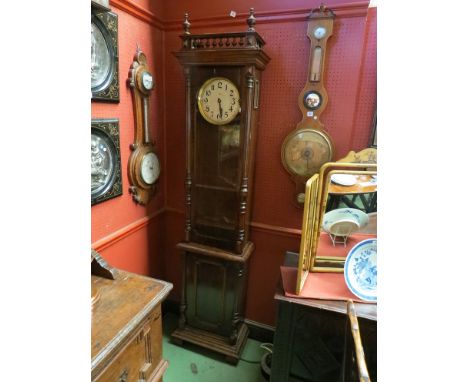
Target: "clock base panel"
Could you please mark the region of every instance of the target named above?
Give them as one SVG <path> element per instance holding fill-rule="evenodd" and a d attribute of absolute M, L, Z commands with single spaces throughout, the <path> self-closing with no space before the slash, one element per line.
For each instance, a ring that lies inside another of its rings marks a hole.
<path fill-rule="evenodd" d="M 222 336 L 203 330 L 186 325 L 185 328 L 181 328 L 177 329 L 172 333 L 171 338 L 174 343 L 181 345 L 185 342 L 191 343 L 214 351 L 225 355 L 226 356 L 225 360 L 230 363 L 235 364 L 239 361 L 242 351 L 248 337 L 248 329 L 246 324 L 242 323 L 239 328 L 239 334 L 235 344 L 231 345 L 229 341 L 229 338 Z"/>

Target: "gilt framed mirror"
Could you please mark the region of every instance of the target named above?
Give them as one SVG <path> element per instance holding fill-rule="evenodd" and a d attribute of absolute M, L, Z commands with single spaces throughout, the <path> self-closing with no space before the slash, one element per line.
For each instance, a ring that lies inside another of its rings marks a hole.
<path fill-rule="evenodd" d="M 309 272 L 323 272 L 342 273 L 347 255 L 354 244 L 369 237 L 376 237 L 376 230 L 377 202 L 376 198 L 377 186 L 377 163 L 347 163 L 329 162 L 322 166 L 320 172 L 308 180 L 306 187 L 302 231 L 296 286 L 296 293 L 299 294 Z M 370 223 L 374 226 L 373 231 L 369 225 Z"/>

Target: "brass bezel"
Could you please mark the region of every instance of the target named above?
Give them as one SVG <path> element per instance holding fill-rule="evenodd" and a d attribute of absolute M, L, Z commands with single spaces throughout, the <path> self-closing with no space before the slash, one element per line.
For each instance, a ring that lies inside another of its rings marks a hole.
<path fill-rule="evenodd" d="M 305 180 L 310 178 L 314 174 L 318 172 L 322 165 L 333 160 L 334 154 L 334 146 L 332 141 L 328 134 L 324 130 L 320 130 L 311 128 L 304 128 L 302 129 L 297 129 L 292 131 L 288 135 L 284 140 L 281 149 L 281 158 L 284 168 L 294 177 Z M 293 170 L 288 161 L 286 157 L 286 148 L 289 142 L 297 135 L 302 133 L 312 133 L 316 134 L 324 139 L 328 145 L 329 152 L 328 155 L 328 159 L 314 168 L 317 170 L 309 174 L 302 175 Z"/>
<path fill-rule="evenodd" d="M 128 174 L 132 184 L 141 188 L 149 190 L 153 188 L 159 176 L 153 184 L 149 184 L 144 181 L 141 174 L 141 167 L 143 159 L 148 153 L 154 153 L 159 160 L 159 159 L 152 145 L 143 145 L 136 148 L 131 154 L 129 162 L 128 170 Z"/>
<path fill-rule="evenodd" d="M 202 84 L 197 94 L 197 101 L 198 109 L 201 115 L 205 120 L 211 124 L 218 125 L 225 125 L 233 121 L 241 111 L 240 100 L 240 95 L 238 87 L 229 79 L 225 77 L 211 77 Z M 201 100 L 202 96 L 206 89 L 211 83 L 220 80 L 225 81 L 233 86 L 237 95 L 238 102 L 237 103 L 238 111 L 232 114 L 232 115 L 229 119 L 221 121 L 214 120 L 210 116 L 206 114 L 203 108 Z"/>

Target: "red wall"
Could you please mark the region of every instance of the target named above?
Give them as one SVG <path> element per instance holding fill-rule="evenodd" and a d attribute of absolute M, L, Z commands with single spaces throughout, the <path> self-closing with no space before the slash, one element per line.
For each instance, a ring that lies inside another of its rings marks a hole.
<path fill-rule="evenodd" d="M 170 299 L 179 300 L 181 275 L 180 256 L 174 245 L 183 239 L 185 211 L 184 199 L 185 155 L 184 83 L 181 66 L 171 53 L 180 49 L 183 14 L 189 12 L 193 33 L 246 30 L 245 18 L 252 2 L 244 0 L 216 2 L 206 0 L 169 2 L 115 0 L 110 3 L 118 8 L 121 100 L 119 105 L 92 104 L 93 117 L 120 117 L 124 195 L 92 207 L 92 239 L 103 248 L 102 253 L 112 265 L 140 273 L 153 275 L 175 283 Z M 256 158 L 251 238 L 256 248 L 250 263 L 246 312 L 247 318 L 274 326 L 275 314 L 274 291 L 279 278 L 279 268 L 286 250 L 299 250 L 302 211 L 293 205 L 294 187 L 281 163 L 280 154 L 282 141 L 301 119 L 297 98 L 306 80 L 309 49 L 309 42 L 306 33 L 309 9 L 319 6 L 321 2 L 300 0 L 287 2 L 276 0 L 259 0 L 254 3 L 257 19 L 256 29 L 266 41 L 266 50 L 272 59 L 263 74 L 261 96 L 261 107 Z M 371 119 L 376 100 L 376 10 L 367 8 L 368 1 L 350 3 L 337 0 L 326 2 L 337 14 L 333 35 L 329 41 L 328 60 L 325 82 L 329 97 L 328 106 L 321 119 L 335 143 L 337 158 L 343 156 L 351 149 L 358 150 L 366 147 L 369 140 Z M 133 137 L 133 118 L 130 94 L 125 82 L 137 40 L 148 55 L 150 67 L 156 76 L 156 91 L 153 97 L 151 118 L 162 168 L 158 194 L 146 209 L 134 204 L 128 192 L 126 169 L 129 153 L 128 145 Z M 231 9 L 239 12 L 235 19 L 227 16 Z M 127 14 L 119 9 L 125 9 L 133 15 Z"/>
<path fill-rule="evenodd" d="M 120 103 L 92 102 L 92 118 L 119 118 L 123 195 L 95 205 L 91 208 L 92 230 L 91 235 L 93 245 L 109 263 L 116 267 L 143 274 L 151 274 L 163 277 L 163 269 L 160 263 L 162 251 L 158 249 L 162 242 L 161 230 L 165 200 L 165 177 L 161 176 L 156 195 L 147 206 L 143 207 L 134 203 L 129 192 L 129 183 L 127 173 L 127 166 L 130 153 L 129 145 L 133 142 L 134 132 L 134 116 L 131 91 L 127 84 L 128 73 L 138 44 L 147 57 L 149 69 L 155 75 L 155 89 L 151 96 L 150 122 L 151 136 L 155 142 L 162 169 L 165 165 L 164 134 L 164 114 L 163 110 L 164 88 L 163 31 L 131 14 L 116 7 L 125 2 L 111 2 L 112 11 L 118 15 L 118 38 Z M 148 2 L 140 1 L 143 5 Z M 135 13 L 140 9 L 135 8 Z M 155 15 L 149 12 L 148 15 Z"/>

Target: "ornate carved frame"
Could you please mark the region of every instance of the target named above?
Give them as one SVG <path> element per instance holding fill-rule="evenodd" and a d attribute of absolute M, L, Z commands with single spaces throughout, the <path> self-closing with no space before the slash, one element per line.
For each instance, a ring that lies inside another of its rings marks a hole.
<path fill-rule="evenodd" d="M 113 173 L 105 187 L 103 187 L 101 191 L 95 195 L 91 194 L 91 205 L 93 205 L 112 198 L 122 195 L 122 186 L 121 163 L 119 133 L 119 119 L 93 119 L 91 122 L 91 134 L 93 134 L 107 137 L 109 142 L 113 144 L 111 152 L 115 164 Z"/>
<path fill-rule="evenodd" d="M 91 17 L 91 23 L 95 25 L 102 33 L 106 41 L 111 60 L 111 69 L 106 79 L 102 83 L 95 87 L 91 87 L 92 97 L 92 101 L 96 101 L 119 102 L 120 100 L 118 65 L 118 16 L 111 12 L 99 12 L 94 8 L 92 8 Z"/>

